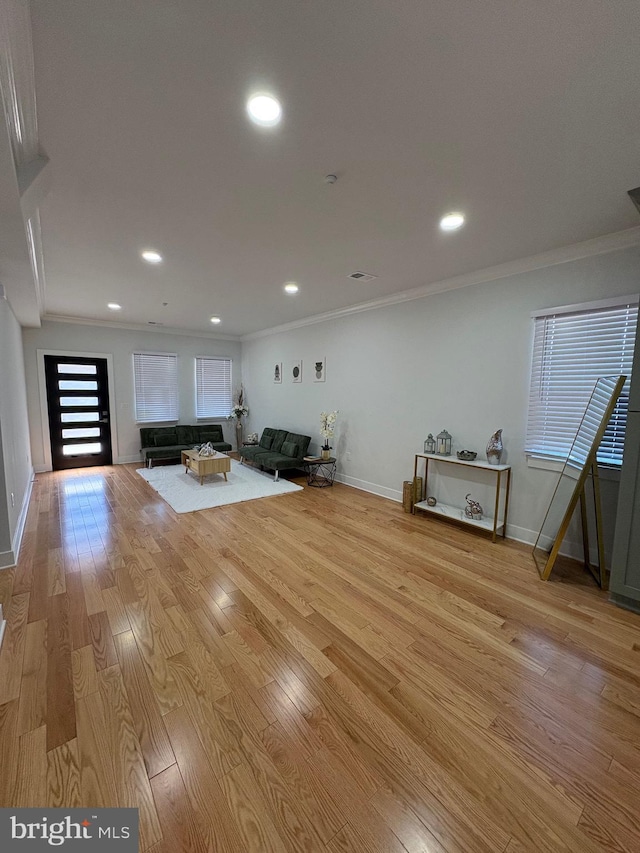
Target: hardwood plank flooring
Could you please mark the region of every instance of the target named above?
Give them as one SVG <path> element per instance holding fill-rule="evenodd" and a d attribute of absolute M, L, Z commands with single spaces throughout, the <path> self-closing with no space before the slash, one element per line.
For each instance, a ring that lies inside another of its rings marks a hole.
<path fill-rule="evenodd" d="M 586 574 L 567 566 L 547 584 L 540 583 L 528 549 L 512 541 L 493 543 L 468 531 L 403 513 L 401 505 L 339 485 L 178 516 L 128 465 L 37 475 L 19 565 L 0 574 L 0 596 L 9 622 L 0 656 L 0 806 L 138 806 L 141 820 L 141 850 L 231 853 L 376 853 L 639 853 L 640 838 L 640 617 L 612 607 Z"/>

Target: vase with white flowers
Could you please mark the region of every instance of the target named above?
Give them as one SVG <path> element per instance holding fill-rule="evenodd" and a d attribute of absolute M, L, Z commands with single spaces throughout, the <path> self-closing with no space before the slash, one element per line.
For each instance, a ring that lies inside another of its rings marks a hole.
<path fill-rule="evenodd" d="M 228 416 L 228 420 L 235 420 L 236 441 L 237 449 L 238 451 L 242 446 L 242 432 L 243 434 L 242 418 L 248 415 L 249 411 L 247 407 L 244 403 L 244 392 L 242 386 L 241 387 L 236 401 L 232 406 L 231 410 Z"/>
<path fill-rule="evenodd" d="M 326 460 L 330 458 L 332 448 L 329 440 L 334 436 L 335 426 L 337 418 L 338 410 L 329 413 L 325 412 L 321 412 L 321 424 L 320 433 L 324 440 L 321 450 L 322 459 Z"/>

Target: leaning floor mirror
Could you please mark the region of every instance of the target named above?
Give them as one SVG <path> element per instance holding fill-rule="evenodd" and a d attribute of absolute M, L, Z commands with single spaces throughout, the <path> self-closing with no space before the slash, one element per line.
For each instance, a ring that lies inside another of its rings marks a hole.
<path fill-rule="evenodd" d="M 580 502 L 580 508 L 585 565 L 592 573 L 602 588 L 607 588 L 607 574 L 604 561 L 601 506 L 597 464 L 597 453 L 619 397 L 626 381 L 626 375 L 598 378 L 561 472 L 533 549 L 533 557 L 542 579 L 547 581 L 552 571 L 576 507 Z M 591 476 L 598 559 L 595 565 L 591 559 L 588 536 L 586 483 Z"/>

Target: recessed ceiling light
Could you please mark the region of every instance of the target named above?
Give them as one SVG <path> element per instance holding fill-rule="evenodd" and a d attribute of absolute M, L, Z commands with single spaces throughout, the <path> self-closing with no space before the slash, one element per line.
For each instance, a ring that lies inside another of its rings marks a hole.
<path fill-rule="evenodd" d="M 282 116 L 282 109 L 280 104 L 273 96 L 266 94 L 255 94 L 248 99 L 247 106 L 247 111 L 251 120 L 255 123 L 261 126 L 270 127 L 277 125 L 280 121 Z"/>
<path fill-rule="evenodd" d="M 300 287 L 294 282 L 289 282 L 284 285 L 284 289 L 287 293 L 292 295 L 298 293 Z"/>
<path fill-rule="evenodd" d="M 440 221 L 440 228 L 444 231 L 453 231 L 458 229 L 465 223 L 465 218 L 463 214 L 458 212 L 451 212 L 442 217 Z"/>
<path fill-rule="evenodd" d="M 213 316 L 210 318 L 210 322 L 213 324 L 217 324 L 221 323 L 221 318 L 217 316 Z"/>
<path fill-rule="evenodd" d="M 154 250 L 146 250 L 141 253 L 142 258 L 147 262 L 151 264 L 158 264 L 162 262 L 163 258 L 159 253 Z"/>
<path fill-rule="evenodd" d="M 113 302 L 111 302 L 107 304 L 108 308 L 113 311 L 117 311 L 121 310 L 122 306 L 120 304 Z"/>

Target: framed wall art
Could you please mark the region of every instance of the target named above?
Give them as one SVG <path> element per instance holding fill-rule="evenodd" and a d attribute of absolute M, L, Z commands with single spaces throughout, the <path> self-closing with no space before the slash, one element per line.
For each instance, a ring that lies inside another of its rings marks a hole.
<path fill-rule="evenodd" d="M 294 383 L 302 383 L 302 360 L 298 360 L 293 362 L 291 370 L 291 378 Z"/>
<path fill-rule="evenodd" d="M 278 384 L 282 384 L 282 363 L 275 363 L 273 370 L 273 382 Z"/>
<path fill-rule="evenodd" d="M 316 359 L 313 363 L 313 382 L 325 382 L 326 366 L 326 358 L 323 357 L 322 359 Z"/>

